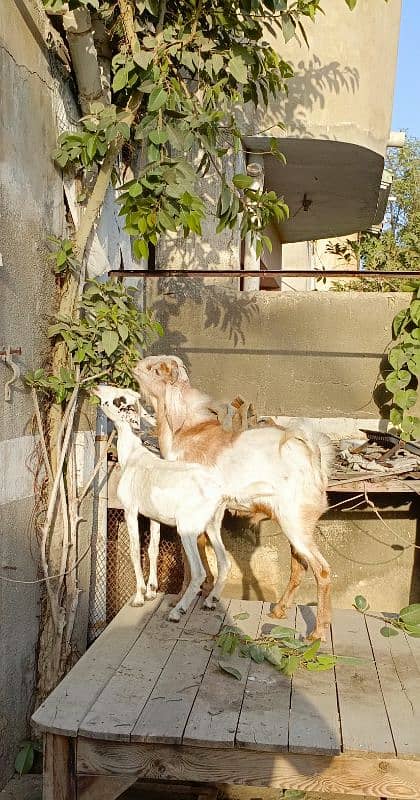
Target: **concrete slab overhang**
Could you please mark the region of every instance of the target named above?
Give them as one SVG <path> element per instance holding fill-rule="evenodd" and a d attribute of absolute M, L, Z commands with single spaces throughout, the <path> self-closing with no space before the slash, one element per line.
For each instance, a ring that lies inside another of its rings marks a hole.
<path fill-rule="evenodd" d="M 380 201 L 384 163 L 382 155 L 368 148 L 346 142 L 308 138 L 285 138 L 278 138 L 279 148 L 286 158 L 286 165 L 271 155 L 264 155 L 265 185 L 266 190 L 274 190 L 284 198 L 290 209 L 290 218 L 278 226 L 279 239 L 284 243 L 341 236 L 368 229 L 372 224 L 378 224 Z M 269 140 L 264 137 L 246 137 L 245 145 L 250 151 L 261 152 L 269 150 Z"/>

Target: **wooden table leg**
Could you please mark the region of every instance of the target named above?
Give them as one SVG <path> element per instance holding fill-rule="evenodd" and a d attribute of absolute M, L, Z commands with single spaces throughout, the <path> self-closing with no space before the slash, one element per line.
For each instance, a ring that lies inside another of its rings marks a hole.
<path fill-rule="evenodd" d="M 75 740 L 69 737 L 46 733 L 44 736 L 44 761 L 43 784 L 43 800 L 76 800 L 75 747 Z"/>

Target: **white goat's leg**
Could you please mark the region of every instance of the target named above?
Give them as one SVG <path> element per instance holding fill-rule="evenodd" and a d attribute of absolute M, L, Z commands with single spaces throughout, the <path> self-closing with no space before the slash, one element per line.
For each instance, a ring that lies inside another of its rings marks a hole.
<path fill-rule="evenodd" d="M 185 614 L 191 604 L 199 592 L 206 573 L 200 557 L 197 542 L 197 533 L 186 533 L 178 531 L 189 563 L 190 571 L 190 580 L 187 588 L 184 594 L 178 603 L 170 612 L 169 617 L 170 621 L 178 622 L 182 614 Z"/>
<path fill-rule="evenodd" d="M 207 525 L 206 532 L 215 552 L 218 572 L 216 583 L 208 596 L 205 600 L 203 605 L 207 608 L 213 609 L 216 603 L 220 598 L 222 592 L 228 575 L 231 568 L 231 560 L 224 545 L 221 535 L 221 526 L 224 514 L 225 506 L 217 511 L 211 522 Z"/>
<path fill-rule="evenodd" d="M 129 535 L 130 543 L 130 553 L 136 580 L 136 591 L 131 601 L 131 606 L 142 606 L 144 603 L 144 595 L 146 587 L 141 566 L 140 546 L 138 520 L 138 516 L 137 512 L 129 511 L 125 510 L 125 518 Z"/>
<path fill-rule="evenodd" d="M 159 550 L 160 536 L 160 524 L 154 520 L 150 520 L 150 541 L 148 549 L 149 565 L 149 574 L 145 597 L 149 600 L 156 597 L 158 588 L 157 567 L 157 563 Z"/>

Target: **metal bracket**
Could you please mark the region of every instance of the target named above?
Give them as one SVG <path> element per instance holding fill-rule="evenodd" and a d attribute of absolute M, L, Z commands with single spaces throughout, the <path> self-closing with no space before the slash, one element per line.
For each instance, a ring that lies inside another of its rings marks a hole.
<path fill-rule="evenodd" d="M 17 379 L 19 379 L 21 370 L 19 365 L 13 360 L 13 356 L 17 355 L 21 355 L 21 347 L 12 349 L 9 345 L 4 351 L 0 351 L 0 358 L 4 359 L 6 365 L 7 365 L 12 369 L 13 375 L 11 379 L 5 383 L 4 390 L 4 397 L 6 402 L 11 402 L 11 387 Z"/>

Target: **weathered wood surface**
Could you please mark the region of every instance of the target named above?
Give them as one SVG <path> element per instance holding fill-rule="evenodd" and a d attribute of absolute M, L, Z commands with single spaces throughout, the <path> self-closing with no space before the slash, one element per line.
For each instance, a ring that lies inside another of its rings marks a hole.
<path fill-rule="evenodd" d="M 119 774 L 123 776 L 134 775 L 148 780 L 191 781 L 218 784 L 233 784 L 287 788 L 320 793 L 363 795 L 401 800 L 418 800 L 420 791 L 420 761 L 381 759 L 340 755 L 334 756 L 283 753 L 253 752 L 237 748 L 208 748 L 204 747 L 132 743 L 102 742 L 80 738 L 78 745 L 78 756 L 77 769 L 82 774 Z"/>
<path fill-rule="evenodd" d="M 147 702 L 134 727 L 131 737 L 131 741 L 181 743 L 185 727 L 211 655 L 214 643 L 214 636 L 219 632 L 225 617 L 228 601 L 221 601 L 213 612 L 202 608 L 201 603 L 197 605 L 187 622 L 180 639 L 176 644 L 161 673 Z"/>
<path fill-rule="evenodd" d="M 67 736 L 121 745 L 139 743 L 147 749 L 137 751 L 144 754 L 162 745 L 195 751 L 241 752 L 247 750 L 257 766 L 258 752 L 277 764 L 297 764 L 295 756 L 309 757 L 309 763 L 330 764 L 341 753 L 341 765 L 356 756 L 388 765 L 390 759 L 402 758 L 406 764 L 420 758 L 420 641 L 403 635 L 385 640 L 380 634 L 381 622 L 365 618 L 353 609 L 333 612 L 332 641 L 323 646 L 323 650 L 333 647 L 335 654 L 362 657 L 364 661 L 355 665 L 343 664 L 333 670 L 320 673 L 297 671 L 291 680 L 278 672 L 268 663 L 258 664 L 246 658 L 223 656 L 213 640 L 223 624 L 234 624 L 252 636 L 268 633 L 274 624 L 295 626 L 303 636 L 312 628 L 315 610 L 309 606 L 293 608 L 287 619 L 280 621 L 269 618 L 270 604 L 259 601 L 225 600 L 212 612 L 203 609 L 201 599 L 178 625 L 167 621 L 171 598 L 165 597 L 145 604 L 144 608 L 125 607 L 35 715 L 35 722 L 51 734 L 61 734 L 47 741 L 67 741 Z M 239 669 L 240 681 L 220 670 L 219 661 Z M 383 788 L 384 783 L 375 778 L 383 796 L 399 797 L 398 791 Z M 366 785 L 353 794 L 370 794 Z M 122 759 L 121 772 L 112 776 L 127 777 Z M 95 784 L 95 792 L 101 796 L 100 783 Z M 275 761 L 283 753 L 287 761 Z M 420 798 L 420 777 L 416 795 Z M 303 787 L 292 782 L 290 788 Z M 201 772 L 193 780 L 202 780 Z M 311 761 L 316 756 L 325 760 Z"/>
<path fill-rule="evenodd" d="M 123 792 L 132 786 L 136 780 L 135 776 L 108 776 L 100 775 L 96 776 L 84 775 L 77 777 L 77 800 L 115 800 L 121 796 Z"/>
<path fill-rule="evenodd" d="M 210 658 L 187 723 L 182 742 L 199 745 L 233 747 L 235 743 L 236 730 L 241 709 L 250 663 L 250 658 L 242 658 L 238 655 L 223 656 L 216 648 Z M 225 620 L 228 624 L 238 625 L 245 633 L 253 637 L 257 635 L 263 604 L 259 601 L 231 600 Z M 239 681 L 220 669 L 219 662 L 225 663 L 230 667 L 236 668 L 242 677 Z M 237 615 L 248 613 L 248 618 L 240 620 Z"/>
<path fill-rule="evenodd" d="M 376 664 L 382 692 L 393 735 L 397 756 L 403 758 L 415 756 L 419 752 L 420 736 L 420 673 L 414 664 L 408 639 L 402 634 L 385 638 L 381 635 L 380 630 L 385 624 L 377 619 L 367 618 L 367 626 Z"/>
<path fill-rule="evenodd" d="M 76 758 L 74 741 L 64 736 L 60 736 L 48 733 L 44 738 L 43 794 L 43 800 L 76 800 Z"/>
<path fill-rule="evenodd" d="M 346 753 L 374 753 L 380 755 L 395 755 L 395 748 L 376 668 L 364 616 L 353 610 L 333 611 L 332 636 L 334 650 L 337 655 L 362 658 L 365 662 L 352 666 L 341 665 L 336 668 L 336 677 L 342 736 L 342 750 Z"/>
<path fill-rule="evenodd" d="M 287 751 L 288 747 L 289 715 L 292 679 L 275 670 L 272 665 L 265 662 L 261 664 L 251 662 L 245 689 L 236 735 L 236 744 L 241 747 L 257 750 L 271 750 Z M 264 603 L 258 631 L 258 635 L 268 635 L 272 628 L 280 625 L 295 628 L 296 608 L 290 609 L 287 618 L 277 620 L 269 617 L 271 603 Z"/>
<path fill-rule="evenodd" d="M 341 753 L 341 737 L 334 669 L 315 673 L 299 669 L 293 676 L 289 724 L 289 751 L 294 752 L 326 754 Z M 314 629 L 316 609 L 308 606 L 298 606 L 296 616 L 296 628 L 304 638 Z M 328 640 L 321 648 L 322 652 L 331 653 L 332 649 L 330 634 Z"/>
<path fill-rule="evenodd" d="M 102 739 L 118 739 L 129 741 L 131 733 L 178 639 L 182 632 L 191 612 L 183 617 L 177 625 L 168 621 L 168 616 L 171 607 L 172 597 L 168 595 L 162 601 L 146 627 L 142 631 L 106 686 L 97 698 L 79 728 L 81 734 Z"/>
<path fill-rule="evenodd" d="M 402 493 L 415 494 L 420 493 L 420 481 L 415 479 L 397 479 L 393 478 L 381 479 L 376 481 L 371 479 L 367 476 L 364 480 L 361 479 L 342 483 L 332 481 L 327 490 L 328 494 L 343 493 L 363 493 L 366 488 L 367 494 L 376 493 L 394 493 L 398 494 Z"/>
<path fill-rule="evenodd" d="M 134 608 L 129 605 L 125 606 L 91 647 L 33 715 L 33 722 L 43 730 L 63 735 L 76 736 L 81 722 L 104 687 L 117 669 L 143 629 L 152 618 L 162 600 L 162 595 L 140 608 Z"/>

